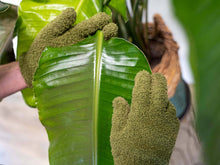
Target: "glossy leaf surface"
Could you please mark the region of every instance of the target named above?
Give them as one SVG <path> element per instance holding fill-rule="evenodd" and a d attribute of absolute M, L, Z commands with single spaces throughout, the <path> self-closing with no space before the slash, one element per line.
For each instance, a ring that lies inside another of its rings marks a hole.
<path fill-rule="evenodd" d="M 122 96 L 130 102 L 132 94 L 132 90 L 134 83 L 134 78 L 137 72 L 141 70 L 146 70 L 151 73 L 149 65 L 145 57 L 137 47 L 123 39 L 113 38 L 107 41 L 103 40 L 103 36 L 102 32 L 97 32 L 95 36 L 92 36 L 72 46 L 57 48 L 47 48 L 42 55 L 39 63 L 39 67 L 35 74 L 33 86 L 36 96 L 40 119 L 42 123 L 45 127 L 49 136 L 50 144 L 49 152 L 50 164 L 72 164 L 95 165 L 113 165 L 113 160 L 110 145 L 110 135 L 112 111 L 112 102 L 115 97 Z"/>
<path fill-rule="evenodd" d="M 182 23 L 188 35 L 190 43 L 190 51 L 191 65 L 193 69 L 195 80 L 197 104 L 198 109 L 197 118 L 197 130 L 203 145 L 204 153 L 205 160 L 207 165 L 220 164 L 219 154 L 220 152 L 220 103 L 219 99 L 220 87 L 220 75 L 219 77 L 220 69 L 220 8 L 220 1 L 216 0 L 208 1 L 201 0 L 193 1 L 189 0 L 181 1 L 177 0 L 173 0 L 174 5 L 176 14 Z"/>
<path fill-rule="evenodd" d="M 98 12 L 100 11 L 100 5 L 99 0 L 61 0 L 63 1 L 55 0 L 45 0 L 41 1 L 31 0 L 23 0 L 20 5 L 19 8 L 19 18 L 18 22 L 19 26 L 18 37 L 18 46 L 17 50 L 18 58 L 21 54 L 26 53 L 34 39 L 41 29 L 58 15 L 62 12 L 61 11 L 65 9 L 65 8 L 72 7 L 76 10 L 77 14 L 77 18 L 76 23 L 82 22 L 81 21 L 89 18 L 94 15 Z M 27 88 L 27 89 L 23 90 L 23 95 L 27 104 L 30 106 L 35 107 L 36 105 L 35 99 L 33 95 L 33 93 L 31 89 Z M 109 14 L 110 14 L 110 12 L 107 8 L 105 11 Z"/>

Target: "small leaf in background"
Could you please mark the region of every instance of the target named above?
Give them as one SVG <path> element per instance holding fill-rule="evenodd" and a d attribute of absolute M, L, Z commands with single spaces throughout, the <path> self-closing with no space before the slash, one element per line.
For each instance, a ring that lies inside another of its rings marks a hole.
<path fill-rule="evenodd" d="M 190 43 L 190 52 L 191 64 L 194 74 L 195 79 L 196 95 L 198 112 L 197 113 L 197 119 L 196 124 L 198 133 L 202 143 L 204 151 L 204 157 L 207 165 L 215 165 L 220 164 L 220 160 L 219 156 L 220 150 L 220 103 L 219 99 L 220 89 L 220 75 L 219 77 L 220 69 L 220 0 L 205 1 L 201 0 L 193 1 L 189 0 L 181 1 L 177 0 L 173 0 L 174 7 L 176 15 L 180 20 L 184 27 L 188 35 Z"/>
<path fill-rule="evenodd" d="M 50 165 L 72 164 L 107 165 L 114 164 L 111 152 L 110 141 L 110 136 L 112 112 L 112 102 L 115 97 L 120 96 L 124 97 L 130 103 L 132 95 L 132 91 L 134 83 L 134 76 L 141 70 L 146 70 L 151 73 L 150 67 L 143 53 L 137 47 L 123 39 L 113 38 L 107 41 L 103 40 L 103 34 L 99 31 L 94 35 L 72 46 L 57 48 L 47 48 L 43 53 L 39 63 L 39 67 L 35 74 L 33 85 L 36 97 L 40 120 L 45 127 L 47 131 L 50 143 L 49 152 Z"/>
<path fill-rule="evenodd" d="M 12 41 L 14 30 L 15 25 L 17 18 L 17 6 L 9 4 L 4 3 L 0 1 L 0 65 L 3 64 L 5 64 L 15 60 L 15 58 Z"/>
<path fill-rule="evenodd" d="M 150 54 L 148 50 L 148 29 L 147 16 L 148 10 L 147 12 L 148 4 L 148 0 L 137 0 L 127 1 L 127 4 L 121 0 L 119 1 L 114 0 L 110 1 L 109 5 L 112 10 L 113 20 L 118 26 L 119 27 L 119 31 L 118 35 L 123 38 L 133 43 L 139 47 L 145 54 L 149 61 L 150 59 Z M 124 17 L 125 14 L 127 17 Z M 125 6 L 123 7 L 120 6 Z"/>
<path fill-rule="evenodd" d="M 120 12 L 120 14 L 124 19 L 125 21 L 129 20 L 127 18 L 127 13 L 126 0 L 110 0 L 110 3 L 109 1 L 108 6 L 110 6 L 110 7 L 115 9 L 119 14 Z"/>

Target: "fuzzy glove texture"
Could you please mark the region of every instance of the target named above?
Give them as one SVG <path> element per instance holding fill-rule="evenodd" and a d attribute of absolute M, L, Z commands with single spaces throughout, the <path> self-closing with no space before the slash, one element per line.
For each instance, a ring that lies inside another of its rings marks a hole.
<path fill-rule="evenodd" d="M 122 97 L 118 97 L 113 100 L 113 107 L 112 126 L 110 139 L 114 161 L 114 165 L 168 165 L 169 161 L 176 139 L 179 127 L 179 121 L 177 117 L 175 108 L 168 99 L 166 78 L 162 74 L 156 73 L 151 75 L 146 71 L 140 71 L 135 78 L 135 84 L 133 89 L 131 105 L 130 107 L 126 100 Z"/>
<path fill-rule="evenodd" d="M 67 8 L 58 16 L 41 30 L 38 34 L 27 52 L 23 54 L 19 57 L 19 63 L 21 72 L 28 86 L 32 88 L 32 83 L 35 72 L 38 67 L 38 63 L 40 58 L 43 51 L 46 47 L 61 47 L 75 44 L 80 41 L 81 41 L 90 35 L 95 33 L 98 30 L 100 30 L 107 25 L 107 29 L 112 29 L 108 32 L 106 29 L 104 33 L 104 38 L 107 39 L 117 35 L 118 28 L 116 24 L 110 23 L 111 17 L 105 13 L 102 12 L 95 15 L 89 19 L 85 20 L 78 24 L 74 26 L 73 25 L 76 19 L 76 11 L 72 8 Z"/>

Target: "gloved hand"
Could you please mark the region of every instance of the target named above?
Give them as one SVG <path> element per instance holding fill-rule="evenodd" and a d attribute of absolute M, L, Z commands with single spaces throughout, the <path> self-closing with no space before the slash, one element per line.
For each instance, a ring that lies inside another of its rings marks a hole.
<path fill-rule="evenodd" d="M 21 72 L 28 86 L 32 88 L 32 82 L 36 69 L 37 69 L 39 60 L 43 51 L 47 47 L 61 47 L 65 46 L 72 45 L 84 39 L 90 35 L 95 33 L 98 29 L 103 29 L 104 38 L 107 39 L 117 35 L 118 26 L 110 22 L 111 17 L 105 13 L 99 13 L 95 15 L 89 19 L 82 22 L 74 26 L 72 26 L 76 19 L 76 11 L 72 8 L 67 8 L 58 16 L 41 30 L 38 34 L 27 52 L 19 57 L 19 63 Z"/>
<path fill-rule="evenodd" d="M 151 75 L 146 71 L 140 71 L 136 76 L 132 96 L 131 107 L 124 98 L 118 97 L 113 100 L 113 107 L 112 126 L 110 139 L 114 161 L 114 165 L 168 165 L 169 161 L 176 139 L 179 127 L 179 121 L 177 117 L 175 108 L 168 99 L 167 92 L 167 86 L 165 77 L 161 74 L 156 73 Z"/>

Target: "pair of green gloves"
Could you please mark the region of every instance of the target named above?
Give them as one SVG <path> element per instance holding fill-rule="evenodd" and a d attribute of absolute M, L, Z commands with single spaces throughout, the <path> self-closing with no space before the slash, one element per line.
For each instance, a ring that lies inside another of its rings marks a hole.
<path fill-rule="evenodd" d="M 113 100 L 113 108 L 112 126 L 110 139 L 114 161 L 114 165 L 163 165 L 168 164 L 176 139 L 179 127 L 179 121 L 177 117 L 175 108 L 168 99 L 167 92 L 167 87 L 166 80 L 162 74 L 154 74 L 150 75 L 147 71 L 140 71 L 136 76 L 132 96 L 132 102 L 130 107 L 125 99 L 118 97 Z M 99 13 L 89 19 L 82 22 L 76 25 L 72 26 L 76 18 L 76 14 L 73 8 L 68 8 L 41 30 L 33 42 L 29 50 L 19 58 L 20 70 L 25 80 L 29 87 L 32 87 L 32 83 L 35 72 L 38 67 L 39 60 L 43 51 L 47 46 L 52 47 L 61 47 L 74 44 L 93 34 L 98 30 L 102 30 L 106 40 L 117 35 L 117 25 L 110 23 L 111 17 L 104 13 Z"/>

